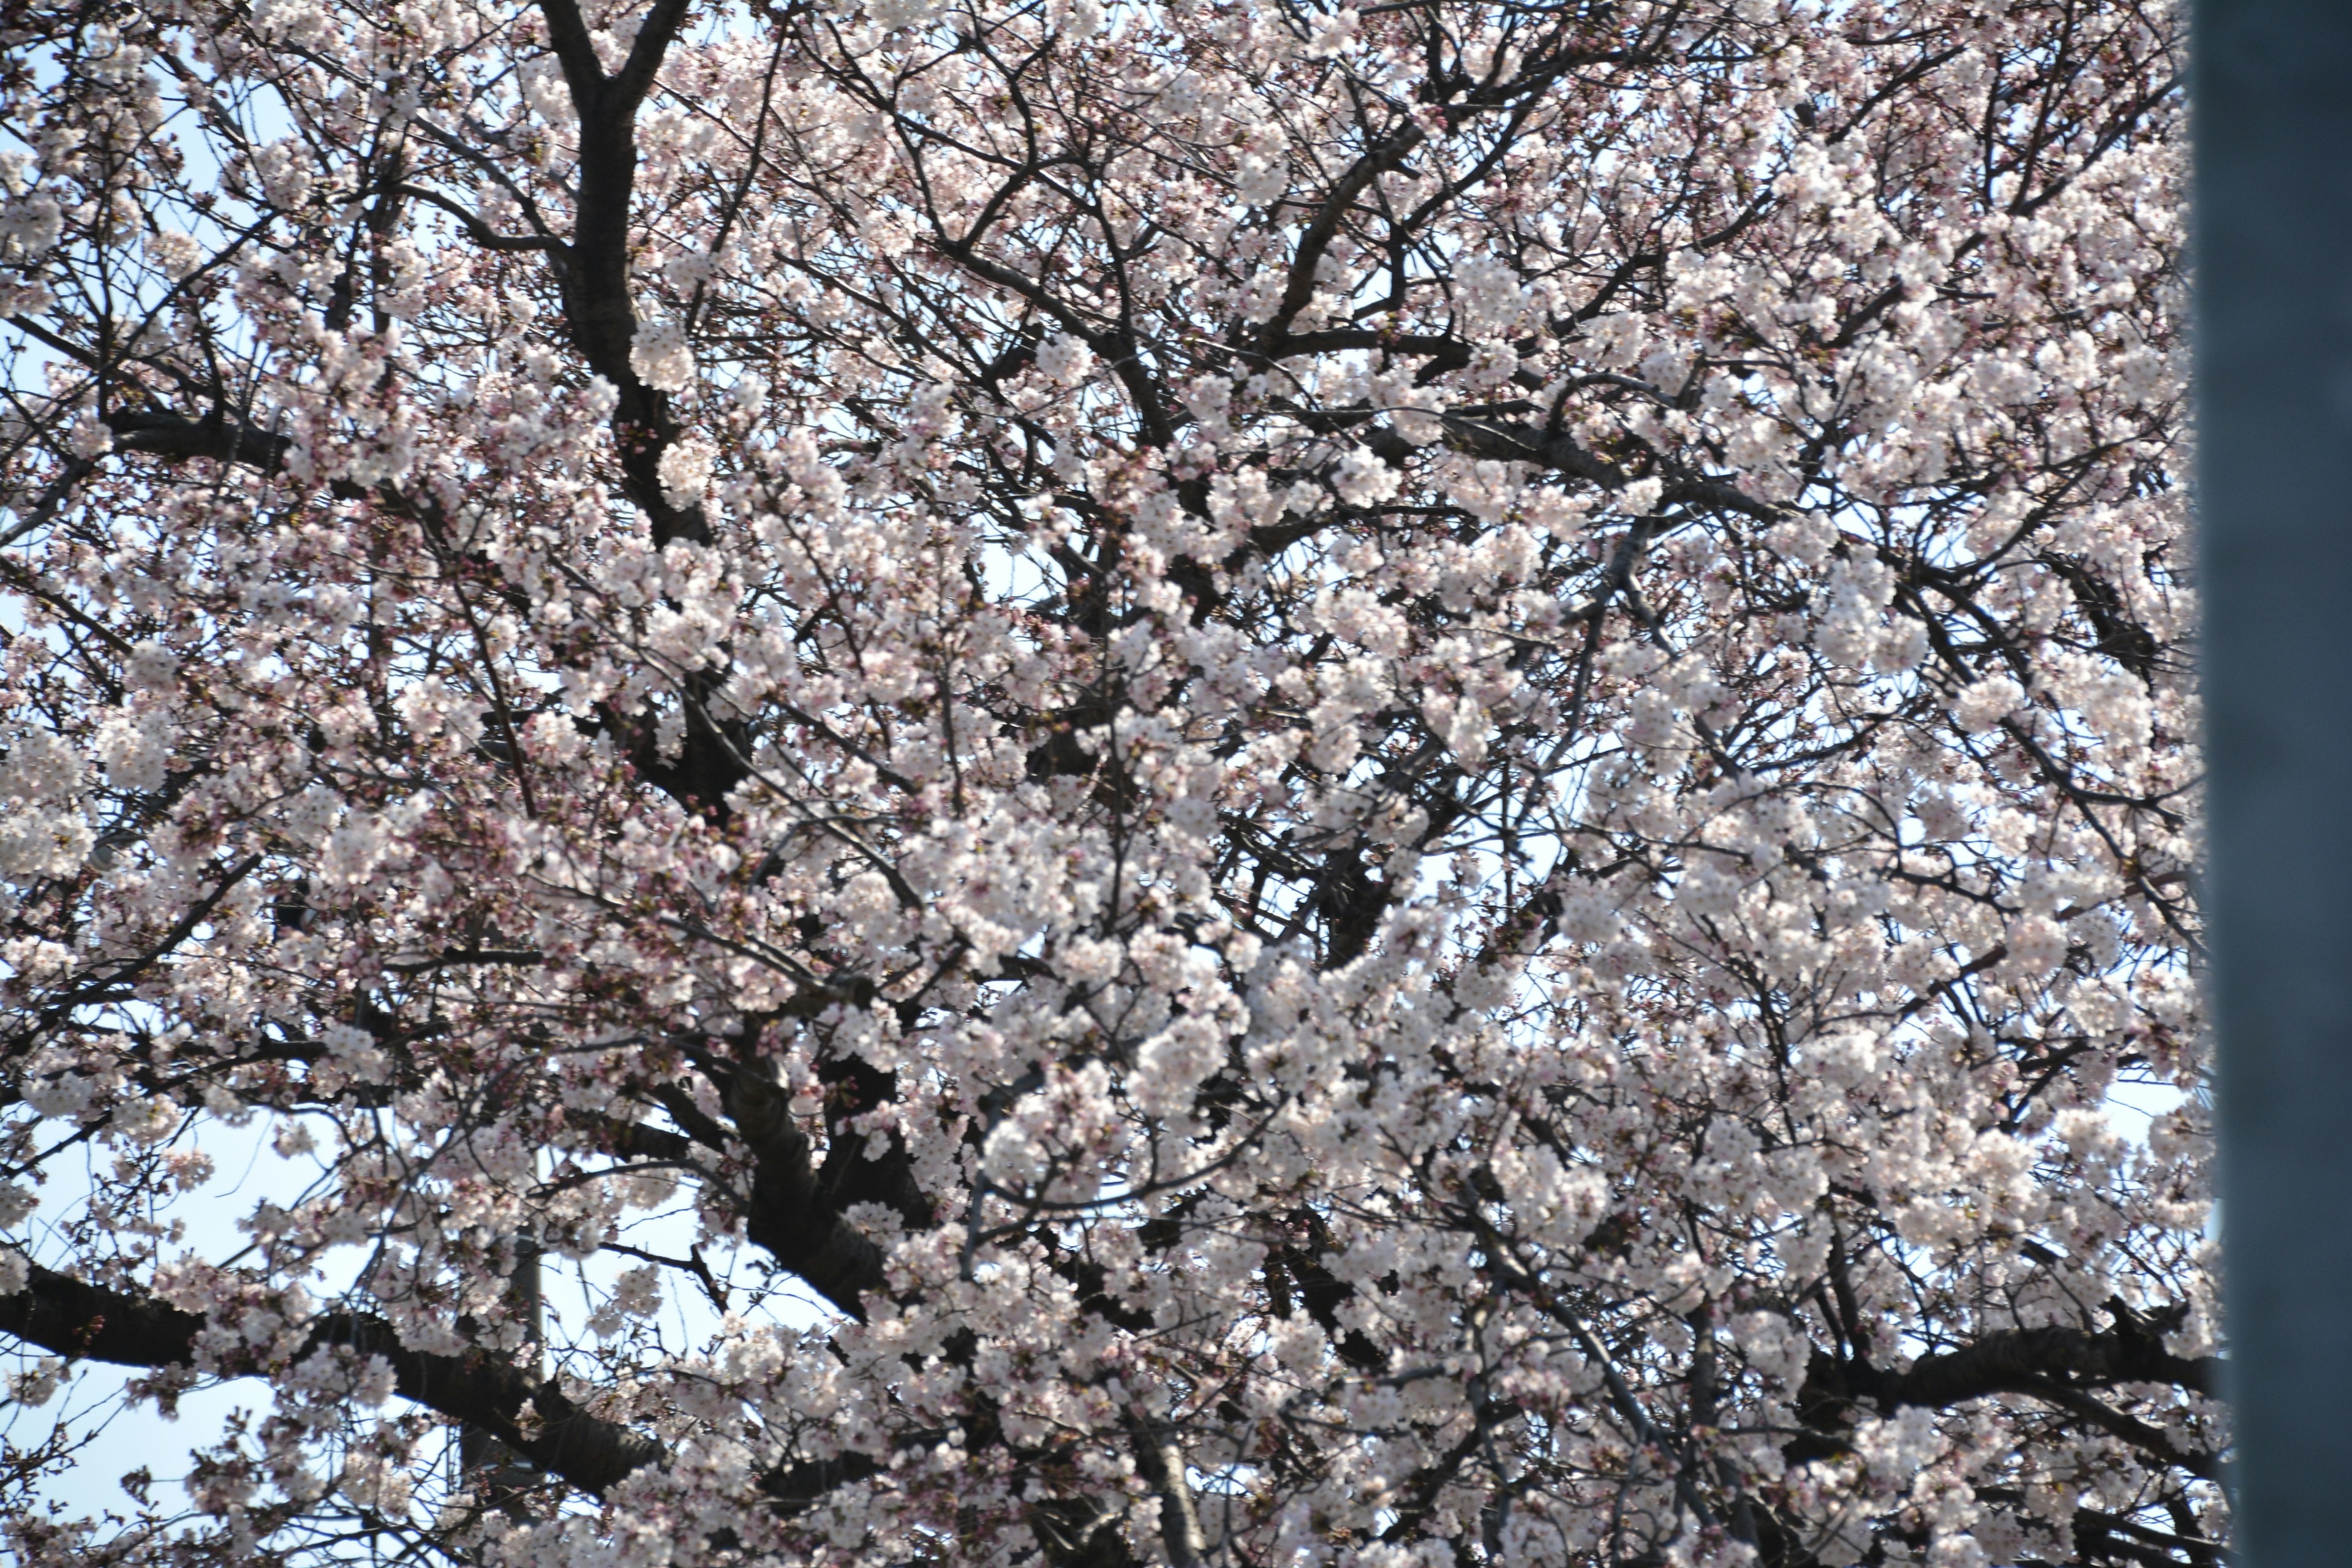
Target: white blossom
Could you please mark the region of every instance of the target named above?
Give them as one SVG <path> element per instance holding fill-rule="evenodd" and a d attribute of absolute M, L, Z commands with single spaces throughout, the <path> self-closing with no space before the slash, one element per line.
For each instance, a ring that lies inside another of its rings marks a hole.
<path fill-rule="evenodd" d="M 1401 476 L 1372 451 L 1358 446 L 1345 451 L 1333 471 L 1332 485 L 1342 500 L 1352 506 L 1368 507 L 1392 498 L 1401 488 Z"/>
<path fill-rule="evenodd" d="M 1057 332 L 1046 339 L 1037 350 L 1036 359 L 1039 372 L 1050 381 L 1064 386 L 1076 386 L 1089 378 L 1095 364 L 1095 356 L 1084 342 L 1066 332 Z"/>
<path fill-rule="evenodd" d="M 632 371 L 648 386 L 662 392 L 678 393 L 693 384 L 697 369 L 683 325 L 672 320 L 659 320 L 638 325 L 631 345 L 630 364 Z"/>
<path fill-rule="evenodd" d="M 657 466 L 667 504 L 677 510 L 688 510 L 702 504 L 717 457 L 717 447 L 705 437 L 690 435 L 671 444 L 663 453 Z"/>

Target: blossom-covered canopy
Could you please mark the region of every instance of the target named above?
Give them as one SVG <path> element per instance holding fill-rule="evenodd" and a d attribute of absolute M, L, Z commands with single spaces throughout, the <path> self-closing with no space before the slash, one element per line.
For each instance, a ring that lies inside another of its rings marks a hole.
<path fill-rule="evenodd" d="M 1397 1568 L 2220 1563 L 2228 1534 L 2192 885 L 2196 771 L 2181 476 L 2179 23 L 2164 0 L 20 0 L 0 26 L 0 1334 L 18 1379 L 0 1466 L 0 1542 L 19 1563 L 793 1564 L 819 1568 Z M 75 1467 L 95 1409 L 64 1383 L 151 1410 L 224 1385 L 246 1413 L 169 1435 L 127 1490 Z"/>

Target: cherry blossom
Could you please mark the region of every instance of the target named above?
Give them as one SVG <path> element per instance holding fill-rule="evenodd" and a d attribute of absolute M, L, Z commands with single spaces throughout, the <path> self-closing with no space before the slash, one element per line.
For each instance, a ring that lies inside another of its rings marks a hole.
<path fill-rule="evenodd" d="M 0 542 L 0 1342 L 14 1359 L 0 1538 L 22 1563 L 323 1563 L 366 1552 L 478 1564 L 1423 1568 L 1438 1565 L 2216 1564 L 2229 1537 L 2197 904 L 2197 706 L 2183 485 L 2180 19 L 2143 0 L 1563 0 L 1563 4 L 625 0 L 26 4 L 0 22 L 0 328 L 9 374 Z M 74 1471 L 89 1403 L 57 1395 L 106 1363 L 146 1411 L 233 1386 L 248 1414 L 175 1441 L 124 1494 Z M 237 1184 L 259 1150 L 303 1180 Z"/>

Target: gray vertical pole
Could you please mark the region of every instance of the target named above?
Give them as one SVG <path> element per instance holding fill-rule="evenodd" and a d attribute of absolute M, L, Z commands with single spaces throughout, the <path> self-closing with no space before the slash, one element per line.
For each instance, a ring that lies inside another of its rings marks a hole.
<path fill-rule="evenodd" d="M 2197 399 L 2210 778 L 2211 995 L 2217 1017 L 2227 1315 L 2238 1416 L 2238 1561 L 2260 1568 L 2352 1563 L 2352 0 L 2198 0 L 2191 100 L 2196 144 Z"/>

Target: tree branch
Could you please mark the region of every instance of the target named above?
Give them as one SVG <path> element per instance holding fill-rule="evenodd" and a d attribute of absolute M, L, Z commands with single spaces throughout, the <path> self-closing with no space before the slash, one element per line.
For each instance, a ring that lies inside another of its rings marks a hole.
<path fill-rule="evenodd" d="M 315 1318 L 297 1361 L 320 1347 L 341 1345 L 390 1362 L 401 1396 L 490 1434 L 539 1468 L 584 1491 L 599 1495 L 642 1466 L 667 1462 L 661 1443 L 578 1407 L 552 1382 L 537 1379 L 502 1359 L 477 1350 L 454 1357 L 406 1349 L 391 1324 L 373 1316 L 329 1311 Z M 0 1332 L 68 1358 L 141 1367 L 160 1367 L 190 1363 L 208 1320 L 144 1295 L 90 1285 L 32 1263 L 26 1289 L 0 1299 Z M 223 1364 L 230 1375 L 260 1374 L 263 1367 Z"/>

